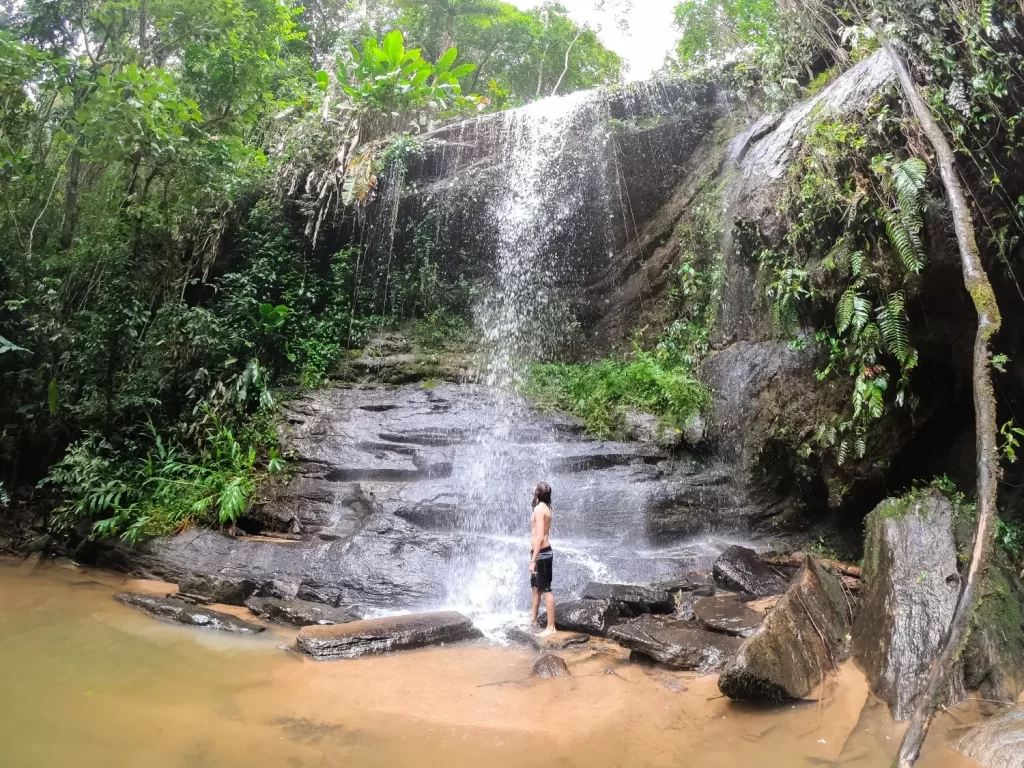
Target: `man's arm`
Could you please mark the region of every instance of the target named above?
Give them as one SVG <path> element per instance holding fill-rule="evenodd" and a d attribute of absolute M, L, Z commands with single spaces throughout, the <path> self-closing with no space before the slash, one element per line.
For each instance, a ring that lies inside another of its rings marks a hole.
<path fill-rule="evenodd" d="M 536 568 L 536 561 L 539 554 L 541 543 L 543 540 L 543 523 L 542 516 L 535 508 L 531 520 L 531 558 L 529 568 L 529 573 L 534 573 Z"/>

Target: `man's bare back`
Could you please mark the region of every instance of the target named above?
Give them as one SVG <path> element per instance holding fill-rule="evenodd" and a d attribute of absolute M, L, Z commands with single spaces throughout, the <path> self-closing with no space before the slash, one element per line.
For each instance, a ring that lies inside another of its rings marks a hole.
<path fill-rule="evenodd" d="M 551 587 L 553 575 L 553 554 L 550 543 L 550 531 L 552 522 L 551 495 L 551 488 L 545 481 L 536 486 L 533 496 L 534 507 L 531 516 L 531 539 L 529 572 L 531 576 L 532 599 L 531 614 L 531 625 L 536 626 L 541 595 L 544 595 L 547 611 L 547 627 L 544 634 L 555 632 L 555 606 Z"/>

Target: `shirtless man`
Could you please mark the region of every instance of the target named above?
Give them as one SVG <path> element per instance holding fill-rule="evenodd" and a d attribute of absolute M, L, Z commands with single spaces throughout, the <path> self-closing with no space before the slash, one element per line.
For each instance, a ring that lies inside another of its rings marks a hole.
<path fill-rule="evenodd" d="M 553 558 L 549 537 L 552 519 L 551 500 L 551 486 L 546 482 L 540 482 L 533 491 L 533 510 L 531 518 L 531 558 L 529 567 L 532 591 L 531 626 L 536 626 L 541 595 L 545 595 L 547 618 L 547 628 L 541 633 L 543 637 L 555 633 L 555 602 L 551 591 Z"/>

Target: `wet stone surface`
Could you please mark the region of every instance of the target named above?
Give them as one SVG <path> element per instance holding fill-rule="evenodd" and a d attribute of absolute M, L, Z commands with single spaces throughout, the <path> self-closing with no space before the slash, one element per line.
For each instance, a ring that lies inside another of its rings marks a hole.
<path fill-rule="evenodd" d="M 683 622 L 659 616 L 645 615 L 612 628 L 609 633 L 610 639 L 631 650 L 673 668 L 709 672 L 721 668 L 741 646 L 742 641 L 724 634 L 706 631 L 692 622 Z"/>
<path fill-rule="evenodd" d="M 236 633 L 255 634 L 266 630 L 263 626 L 242 620 L 230 615 L 193 605 L 185 601 L 171 597 L 158 597 L 133 593 L 119 593 L 114 595 L 114 599 L 130 607 L 138 609 L 155 617 L 195 627 Z"/>
<path fill-rule="evenodd" d="M 520 626 L 513 626 L 504 631 L 505 637 L 512 643 L 529 647 L 539 650 L 563 650 L 585 644 L 590 640 L 590 635 L 575 632 L 559 631 L 552 634 L 542 636 L 538 630 Z"/>
<path fill-rule="evenodd" d="M 302 600 L 287 600 L 271 597 L 252 597 L 245 601 L 245 606 L 256 615 L 274 622 L 300 627 L 314 625 L 342 624 L 358 620 L 360 617 L 354 613 L 343 609 Z"/>
<path fill-rule="evenodd" d="M 764 620 L 764 615 L 749 608 L 735 596 L 722 595 L 713 597 L 706 597 L 699 600 L 693 605 L 693 614 L 703 627 L 709 630 L 745 638 L 750 636 Z"/>
<path fill-rule="evenodd" d="M 571 674 L 566 663 L 561 657 L 551 654 L 547 654 L 540 658 L 533 666 L 531 676 L 541 679 L 551 679 L 559 677 L 569 677 Z"/>
<path fill-rule="evenodd" d="M 955 749 L 984 768 L 1024 768 L 1024 705 L 1019 705 L 980 724 L 963 736 L 954 745 Z"/>
<path fill-rule="evenodd" d="M 714 563 L 713 570 L 715 581 L 724 588 L 738 591 L 757 596 L 768 596 L 782 594 L 788 585 L 788 580 L 762 561 L 754 550 L 737 545 L 726 549 Z"/>
<path fill-rule="evenodd" d="M 304 627 L 298 634 L 296 648 L 318 660 L 344 659 L 476 639 L 482 636 L 469 619 L 460 613 L 448 611 L 363 620 L 337 625 Z"/>

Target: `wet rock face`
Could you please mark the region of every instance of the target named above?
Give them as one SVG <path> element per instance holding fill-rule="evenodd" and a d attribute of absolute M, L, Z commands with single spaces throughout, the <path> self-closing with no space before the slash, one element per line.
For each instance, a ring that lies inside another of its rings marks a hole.
<path fill-rule="evenodd" d="M 289 403 L 283 439 L 298 458 L 295 477 L 249 515 L 273 530 L 294 532 L 300 541 L 231 538 L 215 532 L 195 530 L 130 548 L 108 543 L 99 546 L 100 562 L 125 570 L 175 581 L 188 575 L 232 584 L 247 580 L 263 586 L 272 579 L 287 588 L 278 595 L 329 604 L 428 610 L 461 602 L 459 591 L 480 577 L 492 581 L 476 590 L 524 609 L 529 603 L 528 556 L 529 498 L 534 482 L 546 478 L 554 487 L 555 594 L 579 596 L 599 572 L 623 583 L 672 579 L 689 570 L 708 567 L 718 551 L 708 544 L 679 547 L 680 537 L 706 530 L 713 523 L 718 530 L 746 526 L 754 512 L 730 483 L 728 470 L 685 458 L 673 459 L 653 446 L 592 440 L 582 435 L 580 426 L 570 419 L 540 415 L 521 402 L 512 406 L 511 430 L 488 465 L 480 466 L 480 439 L 502 417 L 494 394 L 477 387 L 443 384 L 431 389 L 416 386 L 340 389 L 312 393 Z M 206 589 L 204 599 L 230 599 Z M 505 578 L 515 568 L 521 569 L 521 580 Z M 261 586 L 258 595 L 279 596 Z"/>
<path fill-rule="evenodd" d="M 954 749 L 984 768 L 1024 768 L 1024 706 L 1018 706 L 977 726 L 962 737 L 954 745 Z"/>
<path fill-rule="evenodd" d="M 436 612 L 357 621 L 338 625 L 304 627 L 299 632 L 296 643 L 297 649 L 319 660 L 350 658 L 475 639 L 482 636 L 468 618 L 456 612 Z"/>
<path fill-rule="evenodd" d="M 542 635 L 534 629 L 518 626 L 507 628 L 504 635 L 512 643 L 525 646 L 544 651 L 564 650 L 570 648 L 580 646 L 590 641 L 590 635 L 574 632 L 558 631 L 552 634 Z"/>
<path fill-rule="evenodd" d="M 724 588 L 744 592 L 748 594 L 763 597 L 781 594 L 786 590 L 788 582 L 784 577 L 763 562 L 754 550 L 737 545 L 725 550 L 715 562 L 713 568 L 715 581 Z"/>
<path fill-rule="evenodd" d="M 607 636 L 610 629 L 623 619 L 620 605 L 614 601 L 606 599 L 581 599 L 571 601 L 557 602 L 555 610 L 556 627 L 559 631 L 578 632 L 598 636 Z"/>
<path fill-rule="evenodd" d="M 675 608 L 675 600 L 669 592 L 656 586 L 616 584 L 607 584 L 590 582 L 584 591 L 583 598 L 598 601 L 608 600 L 620 604 L 622 615 L 637 616 L 645 613 L 664 614 L 672 613 Z"/>
<path fill-rule="evenodd" d="M 747 639 L 719 678 L 719 689 L 732 699 L 774 702 L 807 697 L 822 681 L 823 676 L 834 669 L 844 656 L 846 639 L 849 629 L 849 609 L 839 581 L 810 558 L 788 589 L 757 630 Z"/>
<path fill-rule="evenodd" d="M 565 661 L 560 657 L 551 654 L 547 654 L 537 661 L 532 668 L 532 676 L 541 679 L 551 679 L 559 677 L 567 677 L 571 674 Z"/>
<path fill-rule="evenodd" d="M 692 610 L 695 618 L 706 629 L 740 637 L 749 637 L 764 620 L 764 615 L 747 607 L 736 596 L 725 595 L 721 596 L 702 598 L 695 603 Z"/>
<path fill-rule="evenodd" d="M 193 605 L 185 601 L 171 597 L 163 598 L 133 593 L 117 593 L 113 598 L 128 606 L 138 609 L 155 617 L 195 627 L 245 634 L 256 634 L 264 631 L 265 627 L 239 619 L 233 616 Z"/>
<path fill-rule="evenodd" d="M 255 580 L 246 578 L 213 576 L 200 573 L 191 573 L 178 581 L 179 594 L 204 603 L 215 603 L 227 605 L 244 605 L 247 598 L 257 591 L 258 586 Z"/>
<path fill-rule="evenodd" d="M 888 703 L 895 719 L 903 720 L 911 716 L 918 698 L 926 683 L 929 666 L 951 621 L 959 590 L 951 504 L 938 491 L 929 490 L 909 499 L 883 501 L 867 518 L 862 594 L 853 632 L 854 653 L 861 663 L 876 694 Z M 957 664 L 940 701 L 945 705 L 955 704 L 964 697 L 962 667 Z"/>
<path fill-rule="evenodd" d="M 609 632 L 609 637 L 626 648 L 674 668 L 709 672 L 721 668 L 739 648 L 742 641 L 724 634 L 706 631 L 693 624 L 653 615 L 645 615 L 614 627 Z"/>
<path fill-rule="evenodd" d="M 270 621 L 300 627 L 314 625 L 323 625 L 342 624 L 358 620 L 358 615 L 343 609 L 301 600 L 287 600 L 271 597 L 251 597 L 245 601 L 246 607 L 255 614 Z"/>

